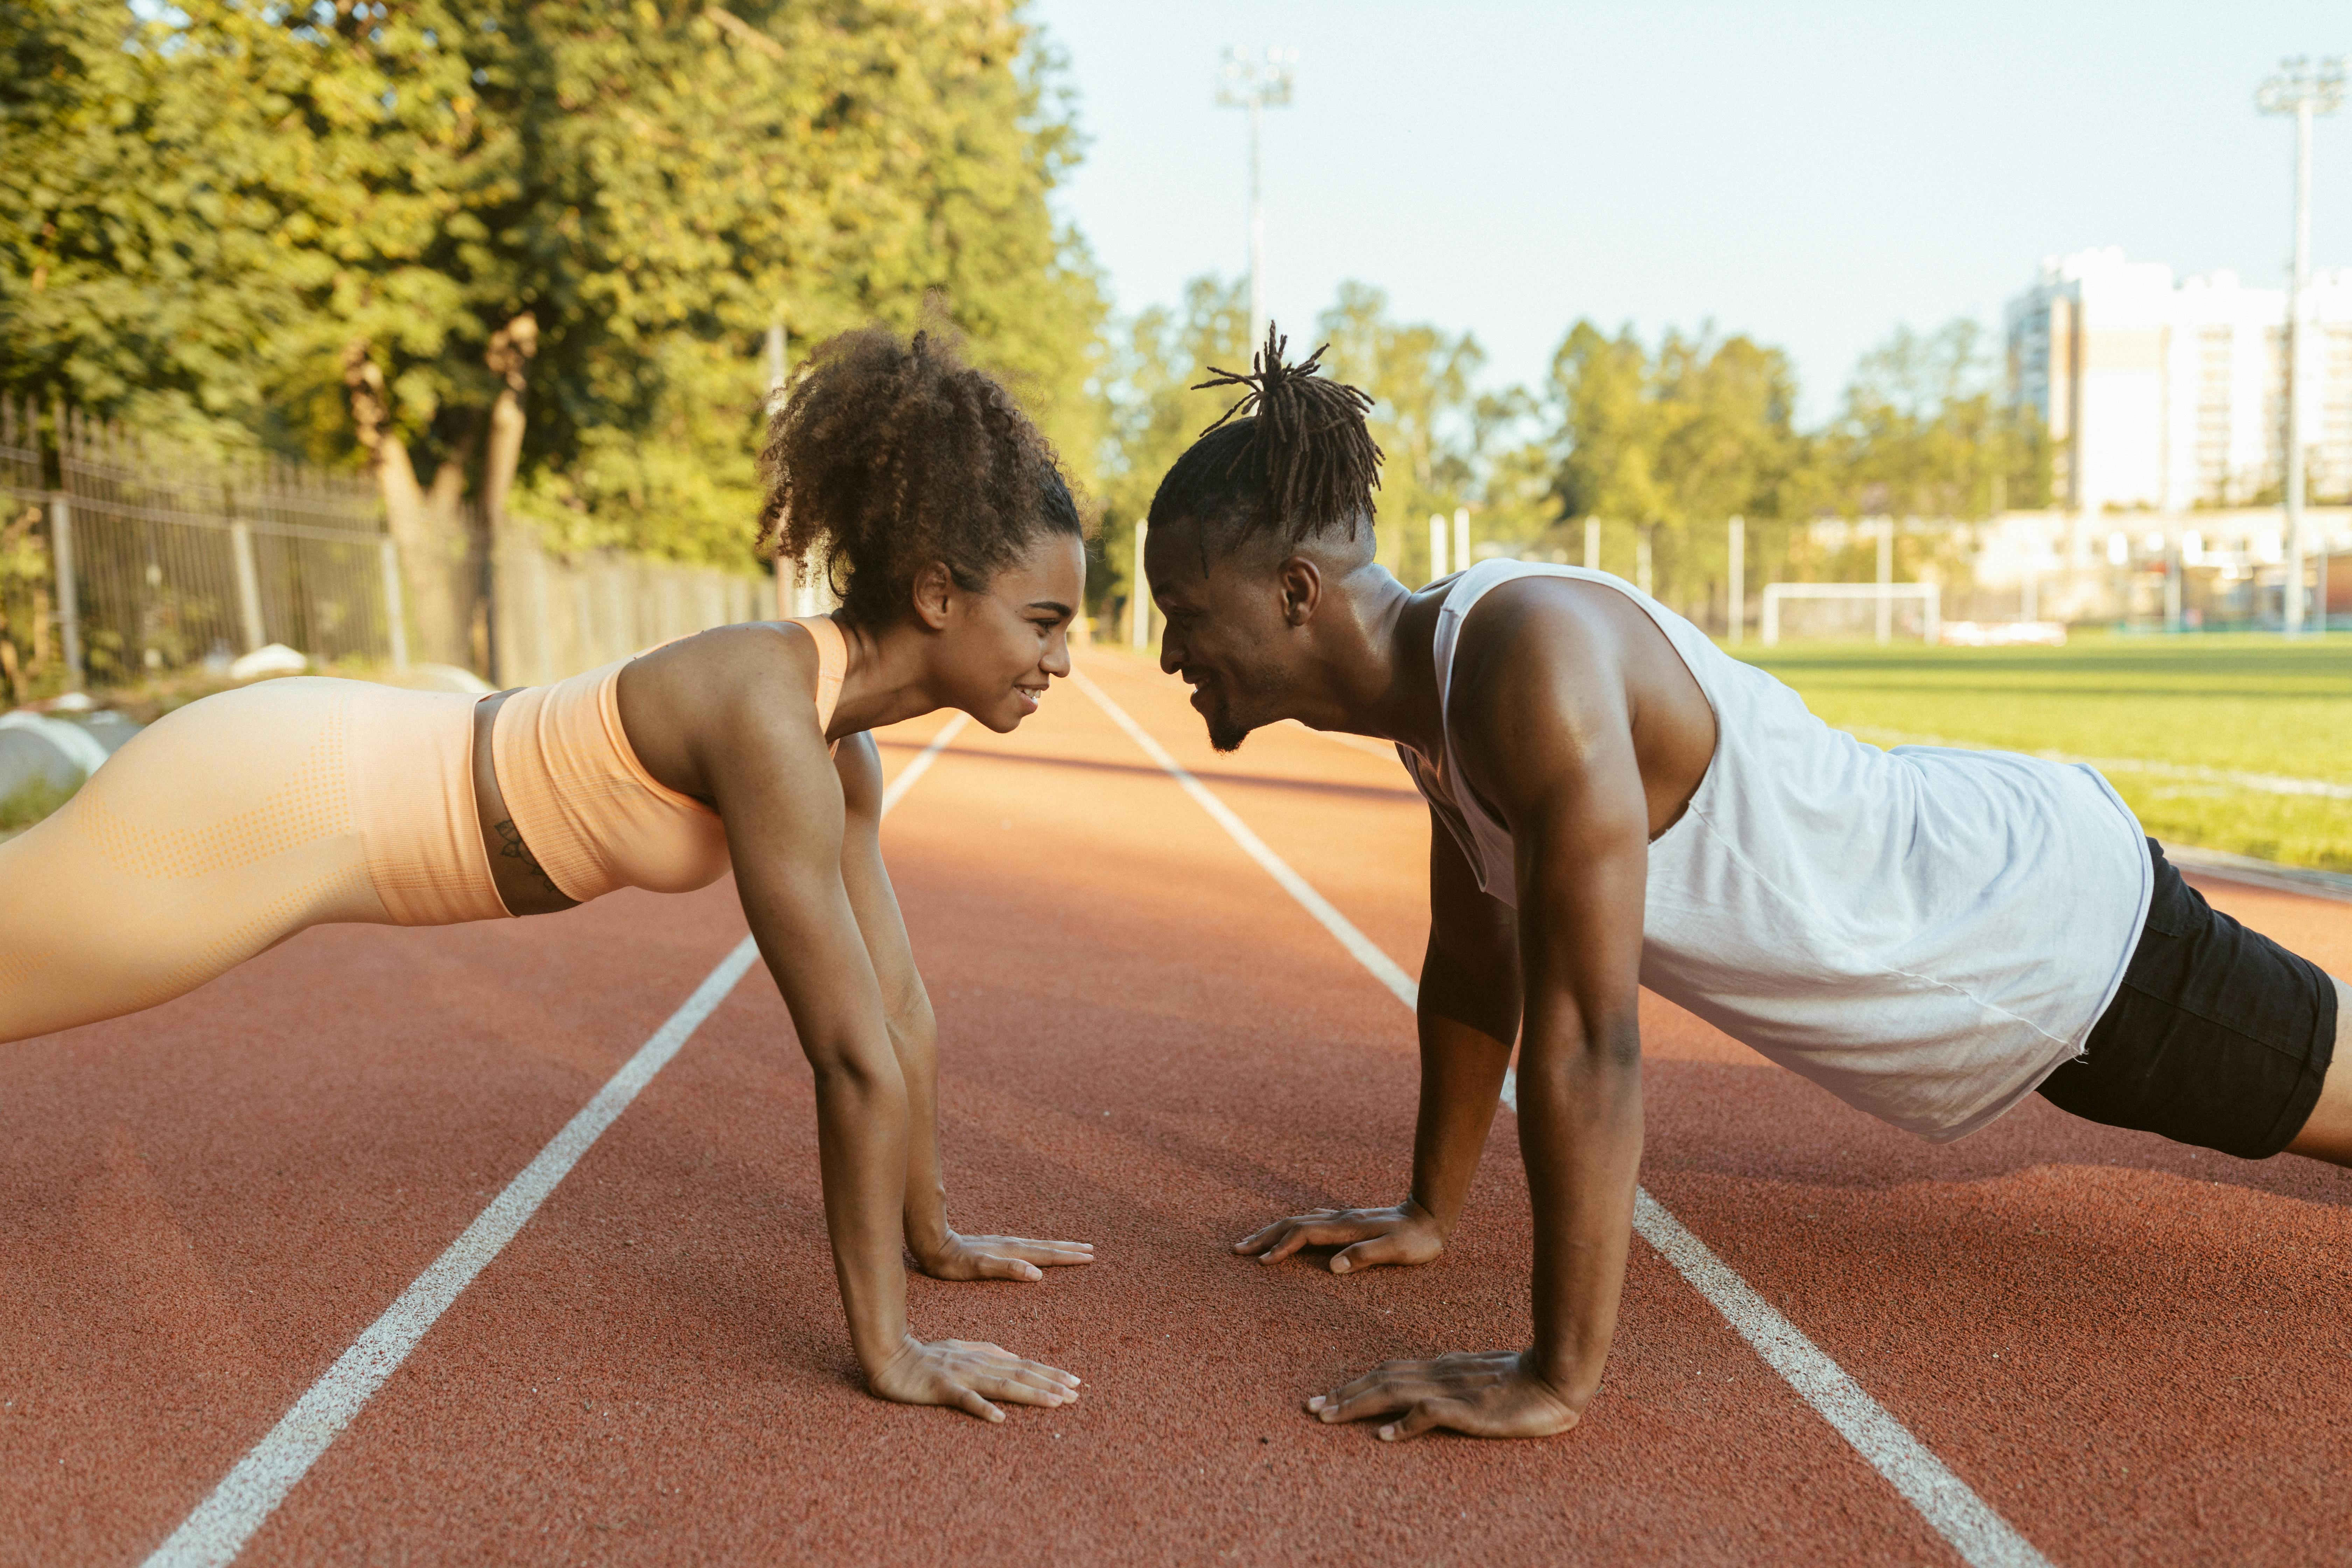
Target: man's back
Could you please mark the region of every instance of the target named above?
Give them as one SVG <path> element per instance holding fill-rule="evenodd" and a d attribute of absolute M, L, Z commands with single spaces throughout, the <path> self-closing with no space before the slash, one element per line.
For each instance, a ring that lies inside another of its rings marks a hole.
<path fill-rule="evenodd" d="M 1502 584 L 1536 577 L 1603 584 L 1638 605 L 1696 680 L 1716 717 L 1716 752 L 1687 807 L 1648 847 L 1642 983 L 1860 1108 L 1930 1139 L 1957 1138 L 1998 1116 L 2078 1050 L 2119 983 L 2147 908 L 2150 862 L 2130 811 L 2095 773 L 2011 754 L 1920 748 L 1880 752 L 1822 723 L 1786 685 L 1724 654 L 1693 626 L 1613 576 L 1576 568 L 1496 560 L 1462 574 L 1438 613 L 1432 647 L 1446 723 L 1444 756 L 1400 752 L 1491 895 L 1515 903 L 1510 835 L 1461 783 L 1450 687 L 1473 606 Z M 1467 629 L 1473 658 L 1486 621 Z"/>

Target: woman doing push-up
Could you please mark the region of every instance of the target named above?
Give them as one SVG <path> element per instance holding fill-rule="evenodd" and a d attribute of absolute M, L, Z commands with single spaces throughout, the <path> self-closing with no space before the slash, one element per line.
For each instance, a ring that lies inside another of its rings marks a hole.
<path fill-rule="evenodd" d="M 1082 524 L 1051 450 L 1001 386 L 936 340 L 869 331 L 839 336 L 815 352 L 770 426 L 761 539 L 787 561 L 818 551 L 845 596 L 835 616 L 713 629 L 556 684 L 474 699 L 327 679 L 276 679 L 189 704 L 131 740 L 58 813 L 0 848 L 0 1042 L 132 1013 L 180 995 L 315 923 L 429 925 L 555 912 L 625 886 L 686 892 L 733 870 L 745 913 L 814 1070 L 826 1219 L 855 1350 L 874 1394 L 1002 1419 L 994 1400 L 1053 1405 L 1076 1398 L 1076 1377 L 982 1343 L 917 1341 L 907 1321 L 900 1237 L 925 1272 L 945 1279 L 1039 1279 L 1038 1266 L 1090 1262 L 1087 1244 L 958 1234 L 949 1228 L 936 1145 L 935 1023 L 878 849 L 882 773 L 870 729 L 949 707 L 1010 732 L 1069 668 L 1066 635 L 1084 587 Z"/>
<path fill-rule="evenodd" d="M 1595 571 L 1496 559 L 1411 592 L 1374 562 L 1371 493 L 1380 463 L 1356 392 L 1283 363 L 1271 333 L 1237 417 L 1204 435 L 1167 474 L 1150 508 L 1147 574 L 1167 625 L 1160 663 L 1187 680 L 1220 750 L 1279 718 L 1391 740 L 1431 809 L 1431 931 L 1418 993 L 1423 1092 L 1408 1196 L 1393 1207 L 1321 1211 L 1280 1220 L 1235 1245 L 1269 1263 L 1329 1245 L 1334 1272 L 1434 1259 L 1460 1213 L 1517 1041 L 1517 1126 L 1535 1217 L 1532 1347 L 1387 1364 L 1309 1404 L 1324 1421 L 1384 1416 L 1391 1439 L 1442 1426 L 1486 1436 L 1538 1436 L 1571 1427 L 1597 1391 L 1616 1321 L 1643 1132 L 1637 994 L 1645 985 L 1866 1112 L 1934 1141 L 1965 1136 L 2037 1092 L 2074 1114 L 2259 1160 L 2284 1151 L 2352 1165 L 2352 1068 L 2344 987 L 2314 964 L 2209 908 L 2095 771 L 2010 753 L 1867 746 L 1814 718 L 1796 693 L 1627 583 Z"/>

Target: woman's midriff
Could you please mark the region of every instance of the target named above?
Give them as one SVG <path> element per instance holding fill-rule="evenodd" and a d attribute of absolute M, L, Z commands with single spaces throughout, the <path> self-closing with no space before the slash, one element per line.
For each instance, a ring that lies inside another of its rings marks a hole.
<path fill-rule="evenodd" d="M 517 917 L 562 910 L 578 905 L 546 876 L 514 825 L 496 776 L 492 738 L 497 710 L 512 693 L 504 690 L 481 700 L 473 709 L 473 781 L 480 829 L 497 892 L 509 912 Z"/>

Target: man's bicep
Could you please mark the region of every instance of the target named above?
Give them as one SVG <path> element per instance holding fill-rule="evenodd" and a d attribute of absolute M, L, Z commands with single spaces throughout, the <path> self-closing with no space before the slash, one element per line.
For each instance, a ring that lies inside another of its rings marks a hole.
<path fill-rule="evenodd" d="M 1507 679 L 1488 683 L 1477 694 L 1458 747 L 1465 784 L 1501 813 L 1513 833 L 1519 957 L 1528 1037 L 1560 1020 L 1559 1007 L 1570 1006 L 1582 1030 L 1631 1028 L 1638 994 L 1649 813 L 1622 684 L 1605 642 L 1585 643 L 1562 658 L 1556 638 L 1519 651 Z"/>
<path fill-rule="evenodd" d="M 1646 874 L 1646 811 L 1628 745 L 1624 759 L 1597 758 L 1604 776 L 1564 779 L 1549 796 L 1522 803 L 1526 827 L 1517 836 L 1519 939 L 1528 1034 L 1560 1042 L 1571 1037 L 1610 1051 L 1638 1050 L 1637 1017 Z M 1633 784 L 1605 774 L 1632 773 Z"/>

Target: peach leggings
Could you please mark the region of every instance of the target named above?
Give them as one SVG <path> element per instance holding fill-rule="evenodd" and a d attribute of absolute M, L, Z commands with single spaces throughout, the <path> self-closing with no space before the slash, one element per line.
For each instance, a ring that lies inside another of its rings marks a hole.
<path fill-rule="evenodd" d="M 210 697 L 173 712 L 131 739 L 59 811 L 0 847 L 0 1041 L 19 1039 L 136 1011 L 180 995 L 311 924 L 343 921 L 428 925 L 504 916 L 482 847 L 470 776 L 473 696 L 405 691 L 358 681 L 294 677 Z"/>
<path fill-rule="evenodd" d="M 137 1012 L 180 995 L 314 924 L 350 921 L 425 926 L 506 917 L 484 849 L 472 781 L 473 695 L 415 692 L 334 678 L 273 679 L 190 703 L 133 737 L 58 813 L 0 847 L 0 1043 Z M 536 853 L 540 836 L 618 868 L 619 877 L 583 879 L 583 900 L 618 885 L 697 885 L 669 860 L 709 840 L 717 818 L 645 775 L 611 705 L 617 667 L 548 689 L 595 721 L 544 729 L 545 745 L 528 744 L 508 724 L 551 705 L 511 698 L 499 713 L 496 762 L 503 790 Z M 807 627 L 820 647 L 820 721 L 829 716 L 846 658 L 839 630 L 828 621 Z M 725 871 L 723 837 L 707 877 Z"/>

